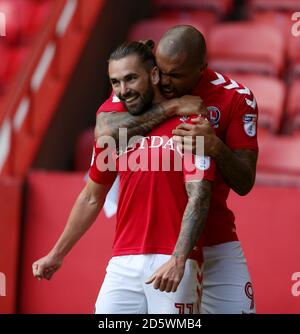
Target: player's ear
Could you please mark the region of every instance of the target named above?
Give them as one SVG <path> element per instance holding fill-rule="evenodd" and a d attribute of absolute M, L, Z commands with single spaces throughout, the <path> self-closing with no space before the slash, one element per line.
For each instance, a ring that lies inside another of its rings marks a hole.
<path fill-rule="evenodd" d="M 159 74 L 159 70 L 157 66 L 154 66 L 151 71 L 151 81 L 153 85 L 157 85 L 159 82 L 160 78 Z"/>

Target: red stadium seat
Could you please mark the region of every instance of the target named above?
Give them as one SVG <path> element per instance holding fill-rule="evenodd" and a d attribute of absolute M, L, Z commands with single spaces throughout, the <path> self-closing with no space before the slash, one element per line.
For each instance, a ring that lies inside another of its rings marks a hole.
<path fill-rule="evenodd" d="M 290 80 L 296 77 L 300 77 L 300 36 L 294 36 L 290 33 L 290 37 L 288 40 L 288 52 L 289 72 L 289 76 Z"/>
<path fill-rule="evenodd" d="M 289 37 L 291 33 L 291 13 L 282 12 L 278 11 L 256 11 L 258 12 L 254 12 L 251 18 L 254 23 L 259 23 L 276 27 L 281 30 L 285 37 Z"/>
<path fill-rule="evenodd" d="M 249 88 L 253 93 L 257 101 L 259 112 L 258 124 L 262 128 L 268 129 L 271 132 L 275 133 L 280 129 L 281 121 L 283 116 L 284 110 L 284 106 L 286 95 L 286 87 L 284 82 L 276 78 L 268 77 L 257 75 L 233 74 L 230 77 Z"/>
<path fill-rule="evenodd" d="M 14 79 L 17 73 L 25 63 L 25 61 L 29 51 L 29 48 L 25 46 L 7 46 L 3 45 L 0 49 L 1 54 L 0 71 L 0 86 L 2 87 L 2 91 L 6 90 L 12 79 Z"/>
<path fill-rule="evenodd" d="M 171 0 L 173 1 L 165 0 L 154 0 L 153 2 L 155 7 L 159 9 L 166 9 L 164 8 L 173 9 L 194 9 L 211 10 L 223 15 L 229 12 L 232 7 L 233 1 L 231 0 L 200 0 L 202 1 L 196 0 Z"/>
<path fill-rule="evenodd" d="M 20 34 L 23 29 L 24 19 L 23 21 L 24 15 L 24 10 L 26 6 L 24 1 L 18 0 L 0 0 L 0 12 L 5 15 L 6 23 L 6 35 L 4 41 L 8 43 L 18 43 L 20 39 Z"/>
<path fill-rule="evenodd" d="M 145 20 L 141 21 L 133 26 L 130 31 L 128 38 L 131 40 L 137 40 L 152 39 L 157 43 L 165 32 L 172 27 L 181 24 L 188 24 L 193 26 L 203 33 L 205 37 L 206 33 L 204 29 L 198 22 L 186 19 L 153 19 L 151 20 Z"/>
<path fill-rule="evenodd" d="M 248 0 L 249 6 L 254 10 L 270 10 L 285 11 L 289 11 L 293 12 L 296 11 L 300 11 L 300 4 L 299 0 Z"/>
<path fill-rule="evenodd" d="M 1 56 L 0 69 L 0 87 L 3 87 L 4 83 L 5 85 L 6 78 L 6 74 L 8 70 L 9 62 L 9 53 L 8 48 L 4 45 L 0 44 L 0 52 Z"/>
<path fill-rule="evenodd" d="M 53 4 L 50 0 L 36 1 L 38 0 L 0 0 L 0 12 L 4 13 L 6 17 L 6 34 L 5 41 L 9 43 L 18 44 L 31 38 L 38 32 L 45 20 L 50 11 L 50 9 Z"/>
<path fill-rule="evenodd" d="M 276 76 L 281 74 L 284 65 L 285 47 L 284 36 L 277 28 L 266 25 L 250 23 L 231 23 L 217 26 L 211 29 L 208 40 L 208 47 L 210 59 L 210 66 L 217 70 L 224 72 L 234 72 L 239 71 L 251 73 L 258 73 L 272 75 Z"/>
<path fill-rule="evenodd" d="M 300 136 L 265 136 L 259 140 L 259 149 L 260 149 L 257 167 L 258 179 L 263 182 L 264 177 L 269 183 L 271 179 L 276 183 L 276 179 L 282 183 L 295 182 L 299 185 L 300 183 Z"/>
<path fill-rule="evenodd" d="M 177 20 L 181 21 L 188 20 L 196 22 L 196 21 L 200 23 L 205 29 L 206 31 L 219 20 L 218 15 L 214 12 L 210 11 L 194 10 L 161 10 L 163 11 L 159 11 L 154 18 L 165 19 Z"/>
<path fill-rule="evenodd" d="M 25 23 L 26 27 L 22 33 L 22 37 L 27 40 L 30 39 L 34 38 L 41 28 L 45 23 L 51 12 L 52 6 L 53 6 L 53 2 L 49 0 L 38 1 L 36 0 L 31 0 L 29 4 L 28 5 L 28 12 L 26 16 L 26 20 Z"/>
<path fill-rule="evenodd" d="M 289 134 L 297 132 L 300 132 L 300 103 L 299 105 L 300 97 L 300 78 L 292 83 L 291 87 L 289 91 L 287 102 L 287 113 L 286 115 L 283 129 L 284 133 L 289 133 Z"/>
<path fill-rule="evenodd" d="M 27 58 L 30 51 L 30 47 L 26 46 L 22 46 L 18 47 L 10 48 L 10 62 L 8 70 L 8 75 L 9 77 L 13 77 L 26 63 L 26 58 Z"/>
<path fill-rule="evenodd" d="M 80 134 L 76 142 L 75 149 L 74 169 L 77 171 L 87 171 L 89 168 L 92 155 L 92 151 L 94 138 L 94 129 L 91 128 L 84 131 Z"/>
<path fill-rule="evenodd" d="M 25 46 L 14 46 L 2 45 L 0 48 L 1 55 L 0 70 L 0 92 L 5 93 L 12 81 L 25 63 L 25 61 L 29 51 L 29 47 Z"/>

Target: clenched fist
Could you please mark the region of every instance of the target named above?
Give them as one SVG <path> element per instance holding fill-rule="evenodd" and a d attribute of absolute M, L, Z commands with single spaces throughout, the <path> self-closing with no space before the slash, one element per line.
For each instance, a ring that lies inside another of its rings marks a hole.
<path fill-rule="evenodd" d="M 39 280 L 45 279 L 50 280 L 55 272 L 59 269 L 62 264 L 62 260 L 57 258 L 54 256 L 50 254 L 48 254 L 48 255 L 40 259 L 33 263 L 32 268 L 34 278 L 35 277 Z"/>

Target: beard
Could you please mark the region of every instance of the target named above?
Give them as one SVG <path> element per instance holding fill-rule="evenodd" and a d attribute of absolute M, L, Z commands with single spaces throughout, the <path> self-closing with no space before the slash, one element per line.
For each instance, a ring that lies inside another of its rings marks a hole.
<path fill-rule="evenodd" d="M 122 102 L 125 106 L 130 114 L 134 115 L 134 116 L 142 114 L 148 109 L 152 106 L 152 102 L 154 97 L 154 91 L 152 87 L 150 86 L 148 90 L 143 94 L 139 94 L 139 93 L 135 91 L 131 91 L 126 94 L 126 96 L 123 96 L 119 95 L 118 97 Z M 135 98 L 132 103 L 129 103 L 125 101 L 130 98 L 131 98 L 135 97 Z"/>

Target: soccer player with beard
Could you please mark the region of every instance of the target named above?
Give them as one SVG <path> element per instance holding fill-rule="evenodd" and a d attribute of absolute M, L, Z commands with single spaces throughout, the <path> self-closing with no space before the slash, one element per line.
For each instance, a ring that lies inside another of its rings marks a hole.
<path fill-rule="evenodd" d="M 108 265 L 105 278 L 96 303 L 96 313 L 108 314 L 117 313 L 158 313 L 191 314 L 200 312 L 202 265 L 202 241 L 201 236 L 208 212 L 212 183 L 214 176 L 214 163 L 208 158 L 190 156 L 190 165 L 186 165 L 186 156 L 178 149 L 173 141 L 172 129 L 186 120 L 175 116 L 165 122 L 117 153 L 114 157 L 115 169 L 103 170 L 108 151 L 95 144 L 92 162 L 88 182 L 75 203 L 64 231 L 48 255 L 32 264 L 34 277 L 50 279 L 61 265 L 65 256 L 95 220 L 101 210 L 107 193 L 118 174 L 120 178 L 119 202 L 112 257 Z M 133 42 L 121 46 L 111 54 L 109 61 L 109 76 L 114 92 L 123 102 L 132 115 L 143 114 L 148 108 L 161 103 L 165 100 L 158 88 L 159 74 L 152 51 L 142 43 Z M 169 162 L 169 169 L 164 169 L 164 162 Z M 176 162 L 180 161 L 181 168 L 176 167 Z M 202 119 L 203 125 L 209 121 Z M 120 168 L 127 164 L 128 168 Z"/>

